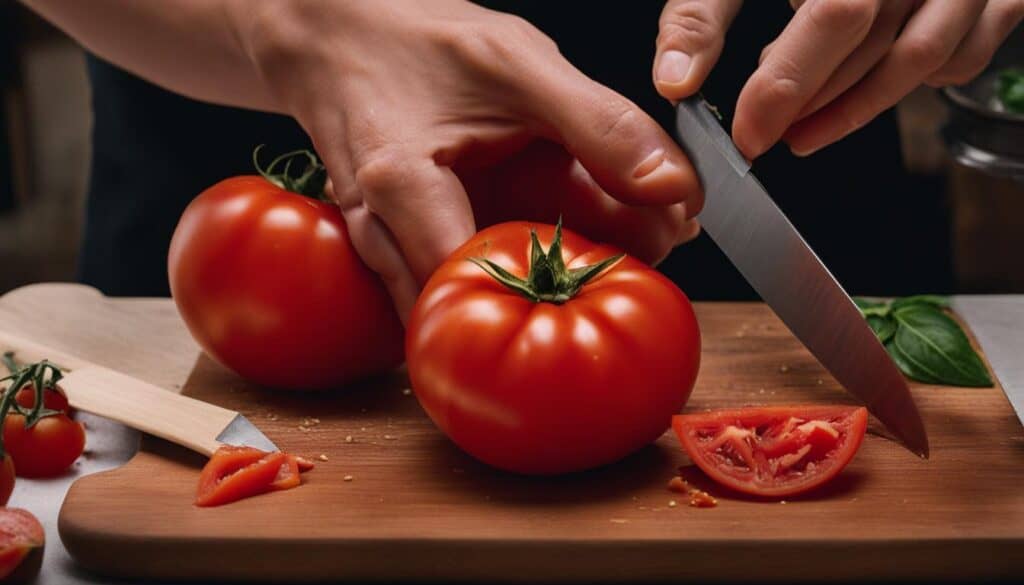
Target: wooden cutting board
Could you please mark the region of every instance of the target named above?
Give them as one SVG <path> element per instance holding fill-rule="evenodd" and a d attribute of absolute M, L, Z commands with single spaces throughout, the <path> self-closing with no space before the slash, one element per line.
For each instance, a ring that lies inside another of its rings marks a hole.
<path fill-rule="evenodd" d="M 1020 577 L 1024 570 L 1024 433 L 1000 389 L 964 389 L 916 385 L 913 390 L 931 436 L 932 458 L 924 462 L 885 438 L 876 422 L 854 462 L 825 491 L 784 502 L 758 502 L 722 492 L 691 470 L 686 477 L 720 498 L 717 509 L 694 509 L 665 485 L 686 460 L 672 434 L 620 463 L 596 471 L 558 478 L 526 478 L 498 472 L 472 460 L 447 441 L 421 412 L 401 373 L 334 393 L 300 394 L 268 391 L 252 387 L 205 358 L 197 360 L 184 386 L 184 393 L 243 412 L 284 449 L 320 460 L 303 487 L 209 510 L 191 506 L 202 458 L 156 439 L 145 439 L 137 456 L 123 468 L 82 478 L 70 490 L 61 513 L 60 534 L 68 550 L 84 567 L 105 575 L 167 579 L 442 581 L 797 581 L 839 579 L 970 579 Z M 760 404 L 851 402 L 849 398 L 763 304 L 699 303 L 696 307 L 704 339 L 703 367 L 688 409 Z M 124 365 L 133 374 L 173 389 L 173 372 L 196 357 L 195 348 L 185 340 L 170 301 L 106 300 L 81 287 L 45 288 L 47 303 L 60 302 L 66 325 L 61 347 L 108 365 Z M 5 313 L 20 314 L 17 330 L 26 333 L 31 321 L 9 295 L 0 301 Z"/>

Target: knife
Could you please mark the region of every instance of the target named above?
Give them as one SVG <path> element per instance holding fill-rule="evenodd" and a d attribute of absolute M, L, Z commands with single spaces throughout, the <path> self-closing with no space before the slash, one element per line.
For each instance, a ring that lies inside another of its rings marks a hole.
<path fill-rule="evenodd" d="M 169 391 L 135 378 L 5 332 L 0 332 L 0 353 L 13 352 L 17 361 L 24 363 L 47 360 L 59 367 L 64 375 L 58 384 L 66 393 L 70 405 L 77 409 L 110 419 L 209 456 L 223 444 L 254 447 L 264 451 L 278 451 L 276 445 L 240 413 Z"/>
<path fill-rule="evenodd" d="M 676 111 L 677 138 L 696 169 L 705 193 L 706 203 L 698 218 L 703 228 L 769 306 L 824 367 L 907 447 L 922 457 L 928 457 L 928 440 L 921 418 L 905 380 L 863 318 L 851 299 L 777 206 L 750 170 L 751 165 L 742 155 L 721 125 L 716 112 L 701 97 L 695 96 L 679 102 Z"/>

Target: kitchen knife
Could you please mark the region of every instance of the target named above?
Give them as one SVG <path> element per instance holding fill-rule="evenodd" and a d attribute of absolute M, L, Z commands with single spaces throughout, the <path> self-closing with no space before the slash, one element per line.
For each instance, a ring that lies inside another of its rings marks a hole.
<path fill-rule="evenodd" d="M 953 308 L 968 326 L 981 347 L 1005 394 L 1016 413 L 1019 421 L 1024 425 L 1024 363 L 1021 359 L 1021 350 L 1024 346 L 1024 295 L 958 295 L 952 298 Z"/>
<path fill-rule="evenodd" d="M 16 360 L 22 363 L 36 362 L 45 359 L 58 366 L 64 375 L 59 384 L 65 392 L 72 407 L 110 419 L 209 456 L 223 444 L 254 447 L 266 451 L 277 451 L 275 444 L 241 414 L 215 405 L 190 398 L 8 333 L 0 332 L 0 353 L 13 352 Z"/>
<path fill-rule="evenodd" d="M 677 137 L 695 167 L 705 192 L 706 202 L 698 218 L 704 229 L 757 292 L 794 334 L 849 392 L 858 397 L 877 418 L 908 448 L 923 457 L 928 457 L 928 440 L 923 424 L 906 382 L 850 298 L 773 201 L 750 170 L 750 164 L 742 155 L 722 127 L 715 112 L 701 97 L 691 97 L 678 103 L 676 123 Z"/>

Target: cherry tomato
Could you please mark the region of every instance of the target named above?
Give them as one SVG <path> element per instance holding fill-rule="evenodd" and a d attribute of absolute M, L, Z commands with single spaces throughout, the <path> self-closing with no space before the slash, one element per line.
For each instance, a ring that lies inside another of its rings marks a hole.
<path fill-rule="evenodd" d="M 299 457 L 279 452 L 268 453 L 251 447 L 238 447 L 225 445 L 217 450 L 202 470 L 195 504 L 202 507 L 217 506 L 270 491 L 283 490 L 298 486 L 301 482 L 300 473 L 313 468 L 312 462 Z"/>
<path fill-rule="evenodd" d="M 45 532 L 38 520 L 26 510 L 3 507 L 0 511 L 0 583 L 28 583 L 33 581 L 41 565 L 45 540 Z"/>
<path fill-rule="evenodd" d="M 689 299 L 670 281 L 649 266 L 610 247 L 595 244 L 565 229 L 557 245 L 555 226 L 512 222 L 484 229 L 447 259 L 429 280 L 410 315 L 406 344 L 409 374 L 418 399 L 435 424 L 466 452 L 495 467 L 520 473 L 549 474 L 581 470 L 614 462 L 660 437 L 691 392 L 699 367 L 700 335 Z M 578 282 L 586 265 L 590 280 Z M 531 244 L 531 229 L 540 238 Z"/>
<path fill-rule="evenodd" d="M 867 411 L 864 407 L 841 406 L 794 406 L 790 407 L 758 407 L 678 415 L 673 418 L 673 427 L 683 447 L 695 464 L 715 481 L 743 493 L 769 497 L 786 497 L 812 490 L 833 478 L 850 462 L 863 440 L 867 422 Z"/>
<path fill-rule="evenodd" d="M 69 406 L 67 397 L 61 390 L 47 387 L 44 391 L 43 400 L 44 407 L 51 410 L 66 412 L 69 410 Z M 35 387 L 30 384 L 23 387 L 16 393 L 15 400 L 23 408 L 30 409 L 34 407 L 35 403 Z"/>
<path fill-rule="evenodd" d="M 0 467 L 0 506 L 6 505 L 13 491 L 15 483 L 15 470 L 13 460 L 8 453 L 4 453 L 2 464 Z"/>
<path fill-rule="evenodd" d="M 65 471 L 82 454 L 85 444 L 85 434 L 83 426 L 63 414 L 42 417 L 32 428 L 25 428 L 25 419 L 23 415 L 9 413 L 4 421 L 3 432 L 3 442 L 4 448 L 14 461 L 16 472 L 23 477 L 53 477 Z"/>
<path fill-rule="evenodd" d="M 259 176 L 241 176 L 222 181 L 203 192 L 185 209 L 172 239 L 169 254 L 169 278 L 172 295 L 190 332 L 207 353 L 242 377 L 265 386 L 294 389 L 332 389 L 393 368 L 402 362 L 403 328 L 380 278 L 363 264 L 352 245 L 338 206 L 287 191 Z"/>

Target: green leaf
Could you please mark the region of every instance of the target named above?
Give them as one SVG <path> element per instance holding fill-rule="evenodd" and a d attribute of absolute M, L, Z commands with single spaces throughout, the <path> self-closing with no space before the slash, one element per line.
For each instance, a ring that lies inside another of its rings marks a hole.
<path fill-rule="evenodd" d="M 1001 102 L 1006 109 L 1011 112 L 1020 114 L 1024 114 L 1024 70 L 1016 69 L 1007 69 L 1000 73 L 997 83 L 997 94 Z"/>
<path fill-rule="evenodd" d="M 867 317 L 871 315 L 882 317 L 888 316 L 890 309 L 890 303 L 881 301 L 877 301 L 866 299 L 862 297 L 854 297 L 852 299 L 864 317 Z"/>
<path fill-rule="evenodd" d="M 941 383 L 938 379 L 928 372 L 922 369 L 902 352 L 891 338 L 885 345 L 885 348 L 896 365 L 907 377 L 924 383 L 933 384 L 937 384 Z"/>
<path fill-rule="evenodd" d="M 891 341 L 898 353 L 897 364 L 901 358 L 907 367 L 901 366 L 902 370 L 911 377 L 924 381 L 962 386 L 982 387 L 993 386 L 992 381 L 984 364 L 972 347 L 966 335 L 957 323 L 940 309 L 927 303 L 907 305 L 892 312 L 898 327 Z"/>
<path fill-rule="evenodd" d="M 949 308 L 950 304 L 949 297 L 940 295 L 922 294 L 924 295 L 916 295 L 895 299 L 891 304 L 891 309 L 895 311 L 900 308 L 913 305 L 925 305 L 944 309 Z"/>
<path fill-rule="evenodd" d="M 866 321 L 878 338 L 880 342 L 884 343 L 891 339 L 896 332 L 897 328 L 897 323 L 889 316 L 884 317 L 872 314 L 866 316 Z"/>

